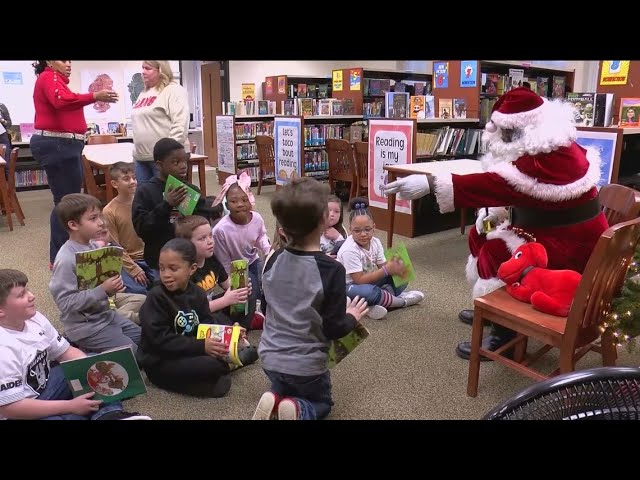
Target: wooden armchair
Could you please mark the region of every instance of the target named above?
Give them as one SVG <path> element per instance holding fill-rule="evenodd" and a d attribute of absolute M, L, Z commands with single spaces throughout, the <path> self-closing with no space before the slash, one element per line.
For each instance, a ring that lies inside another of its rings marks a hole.
<path fill-rule="evenodd" d="M 632 188 L 617 184 L 607 184 L 600 189 L 599 196 L 599 200 L 603 208 L 604 213 L 610 226 L 633 219 L 639 216 L 640 212 L 640 192 Z"/>
<path fill-rule="evenodd" d="M 336 186 L 336 182 L 341 181 L 350 183 L 349 198 L 355 197 L 356 185 L 357 181 L 354 154 L 352 146 L 348 141 L 340 139 L 327 139 L 326 143 L 329 165 L 329 176 L 328 181 L 331 191 L 335 192 Z"/>
<path fill-rule="evenodd" d="M 82 155 L 83 177 L 83 181 L 85 193 L 99 199 L 104 206 L 107 202 L 106 185 L 98 180 L 99 176 L 106 179 L 107 175 L 95 175 L 92 167 L 85 155 Z"/>
<path fill-rule="evenodd" d="M 355 160 L 356 179 L 355 196 L 361 196 L 368 192 L 368 155 L 369 151 L 367 142 L 356 142 L 353 144 Z"/>
<path fill-rule="evenodd" d="M 5 166 L 0 166 L 0 169 L 2 169 L 0 183 L 0 210 L 6 217 L 10 231 L 13 231 L 13 220 L 12 215 L 15 214 L 21 226 L 25 226 L 25 217 L 18 199 L 16 189 L 16 169 L 19 153 L 19 147 L 13 148 L 11 152 L 6 152 L 6 145 L 0 145 L 0 155 L 7 163 L 8 169 L 7 173 L 9 177 L 5 178 Z"/>
<path fill-rule="evenodd" d="M 257 135 L 255 138 L 257 149 L 257 153 L 259 161 L 259 169 L 257 195 L 260 195 L 262 186 L 265 182 L 271 184 L 276 184 L 275 167 L 274 137 L 266 135 Z"/>
<path fill-rule="evenodd" d="M 640 234 L 640 217 L 635 219 L 612 226 L 602 234 L 586 266 L 568 317 L 564 318 L 548 315 L 533 309 L 531 305 L 517 300 L 510 296 L 504 287 L 482 297 L 475 299 L 467 393 L 471 398 L 477 395 L 480 365 L 480 356 L 487 357 L 536 380 L 542 380 L 554 375 L 574 371 L 576 362 L 590 350 L 600 352 L 604 366 L 615 366 L 616 350 L 612 333 L 608 330 L 600 332 L 612 299 L 619 292 L 625 279 L 628 266 L 632 260 Z M 494 352 L 481 348 L 484 321 L 491 321 L 515 331 L 517 336 Z M 559 368 L 548 376 L 529 367 L 553 347 L 560 349 Z M 527 341 L 529 336 L 545 344 L 532 355 L 526 356 Z M 501 355 L 513 348 L 513 360 Z M 599 338 L 602 344 L 595 344 Z"/>

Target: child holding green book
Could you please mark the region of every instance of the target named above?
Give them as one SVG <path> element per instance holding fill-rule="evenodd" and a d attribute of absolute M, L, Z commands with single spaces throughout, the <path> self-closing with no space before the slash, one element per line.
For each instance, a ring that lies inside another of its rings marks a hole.
<path fill-rule="evenodd" d="M 347 238 L 337 254 L 337 260 L 344 265 L 346 272 L 347 295 L 351 298 L 360 297 L 366 299 L 369 306 L 368 317 L 376 319 L 380 319 L 386 316 L 388 308 L 402 308 L 416 304 L 424 300 L 424 294 L 419 291 L 405 291 L 408 283 L 397 284 L 397 279 L 406 275 L 407 265 L 398 258 L 386 259 L 383 247 L 379 239 L 374 236 L 375 230 L 375 223 L 372 215 L 368 208 L 368 201 L 363 198 L 355 198 L 350 201 L 350 214 L 349 218 L 351 235 Z"/>

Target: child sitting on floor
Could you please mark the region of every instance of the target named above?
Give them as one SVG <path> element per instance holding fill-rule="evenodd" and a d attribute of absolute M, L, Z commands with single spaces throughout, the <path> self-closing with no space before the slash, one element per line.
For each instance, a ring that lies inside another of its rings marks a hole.
<path fill-rule="evenodd" d="M 336 195 L 330 195 L 328 201 L 328 218 L 327 227 L 323 232 L 320 241 L 320 245 L 323 252 L 335 258 L 337 251 L 347 235 L 343 225 L 343 210 L 341 201 Z"/>
<path fill-rule="evenodd" d="M 405 267 L 398 261 L 386 261 L 383 247 L 379 239 L 374 236 L 375 224 L 366 199 L 362 198 L 355 198 L 350 201 L 350 229 L 351 233 L 344 242 L 337 254 L 337 260 L 344 265 L 346 271 L 347 295 L 352 299 L 356 297 L 365 298 L 369 306 L 368 317 L 376 319 L 385 318 L 388 308 L 398 308 L 405 307 L 419 303 L 424 299 L 424 294 L 419 291 L 404 291 L 407 285 L 396 287 L 393 282 L 392 275 L 402 275 Z"/>

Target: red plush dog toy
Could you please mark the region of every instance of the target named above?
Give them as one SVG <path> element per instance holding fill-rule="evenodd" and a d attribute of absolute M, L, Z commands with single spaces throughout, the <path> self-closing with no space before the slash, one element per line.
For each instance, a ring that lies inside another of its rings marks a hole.
<path fill-rule="evenodd" d="M 572 302 L 581 279 L 581 274 L 572 270 L 547 270 L 548 259 L 545 247 L 541 243 L 529 242 L 517 248 L 511 259 L 501 264 L 498 270 L 498 277 L 506 283 L 507 292 L 516 299 L 531 304 L 535 309 L 548 314 L 563 317 L 568 315 Z"/>

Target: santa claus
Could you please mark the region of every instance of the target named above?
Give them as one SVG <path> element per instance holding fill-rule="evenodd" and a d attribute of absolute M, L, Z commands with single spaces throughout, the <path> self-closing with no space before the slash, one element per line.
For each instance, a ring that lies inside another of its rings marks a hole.
<path fill-rule="evenodd" d="M 560 100 L 547 101 L 529 89 L 520 87 L 512 90 L 500 97 L 494 106 L 491 118 L 483 133 L 488 152 L 481 159 L 485 173 L 462 175 L 449 174 L 436 176 L 412 175 L 386 185 L 386 193 L 397 193 L 400 199 L 415 199 L 433 192 L 441 213 L 447 213 L 459 208 L 478 208 L 478 220 L 469 235 L 469 255 L 466 271 L 467 278 L 473 286 L 473 298 L 484 295 L 505 285 L 497 276 L 498 269 L 521 244 L 534 239 L 546 247 L 550 269 L 571 269 L 582 273 L 599 237 L 608 226 L 598 201 L 597 183 L 600 177 L 600 157 L 595 149 L 586 150 L 575 143 L 576 131 L 572 106 Z M 495 324 L 490 336 L 483 338 L 483 348 L 494 351 L 513 338 L 515 332 Z M 467 360 L 470 355 L 470 342 L 461 342 L 455 352 Z M 473 311 L 465 309 L 458 317 L 466 323 L 472 323 Z"/>

